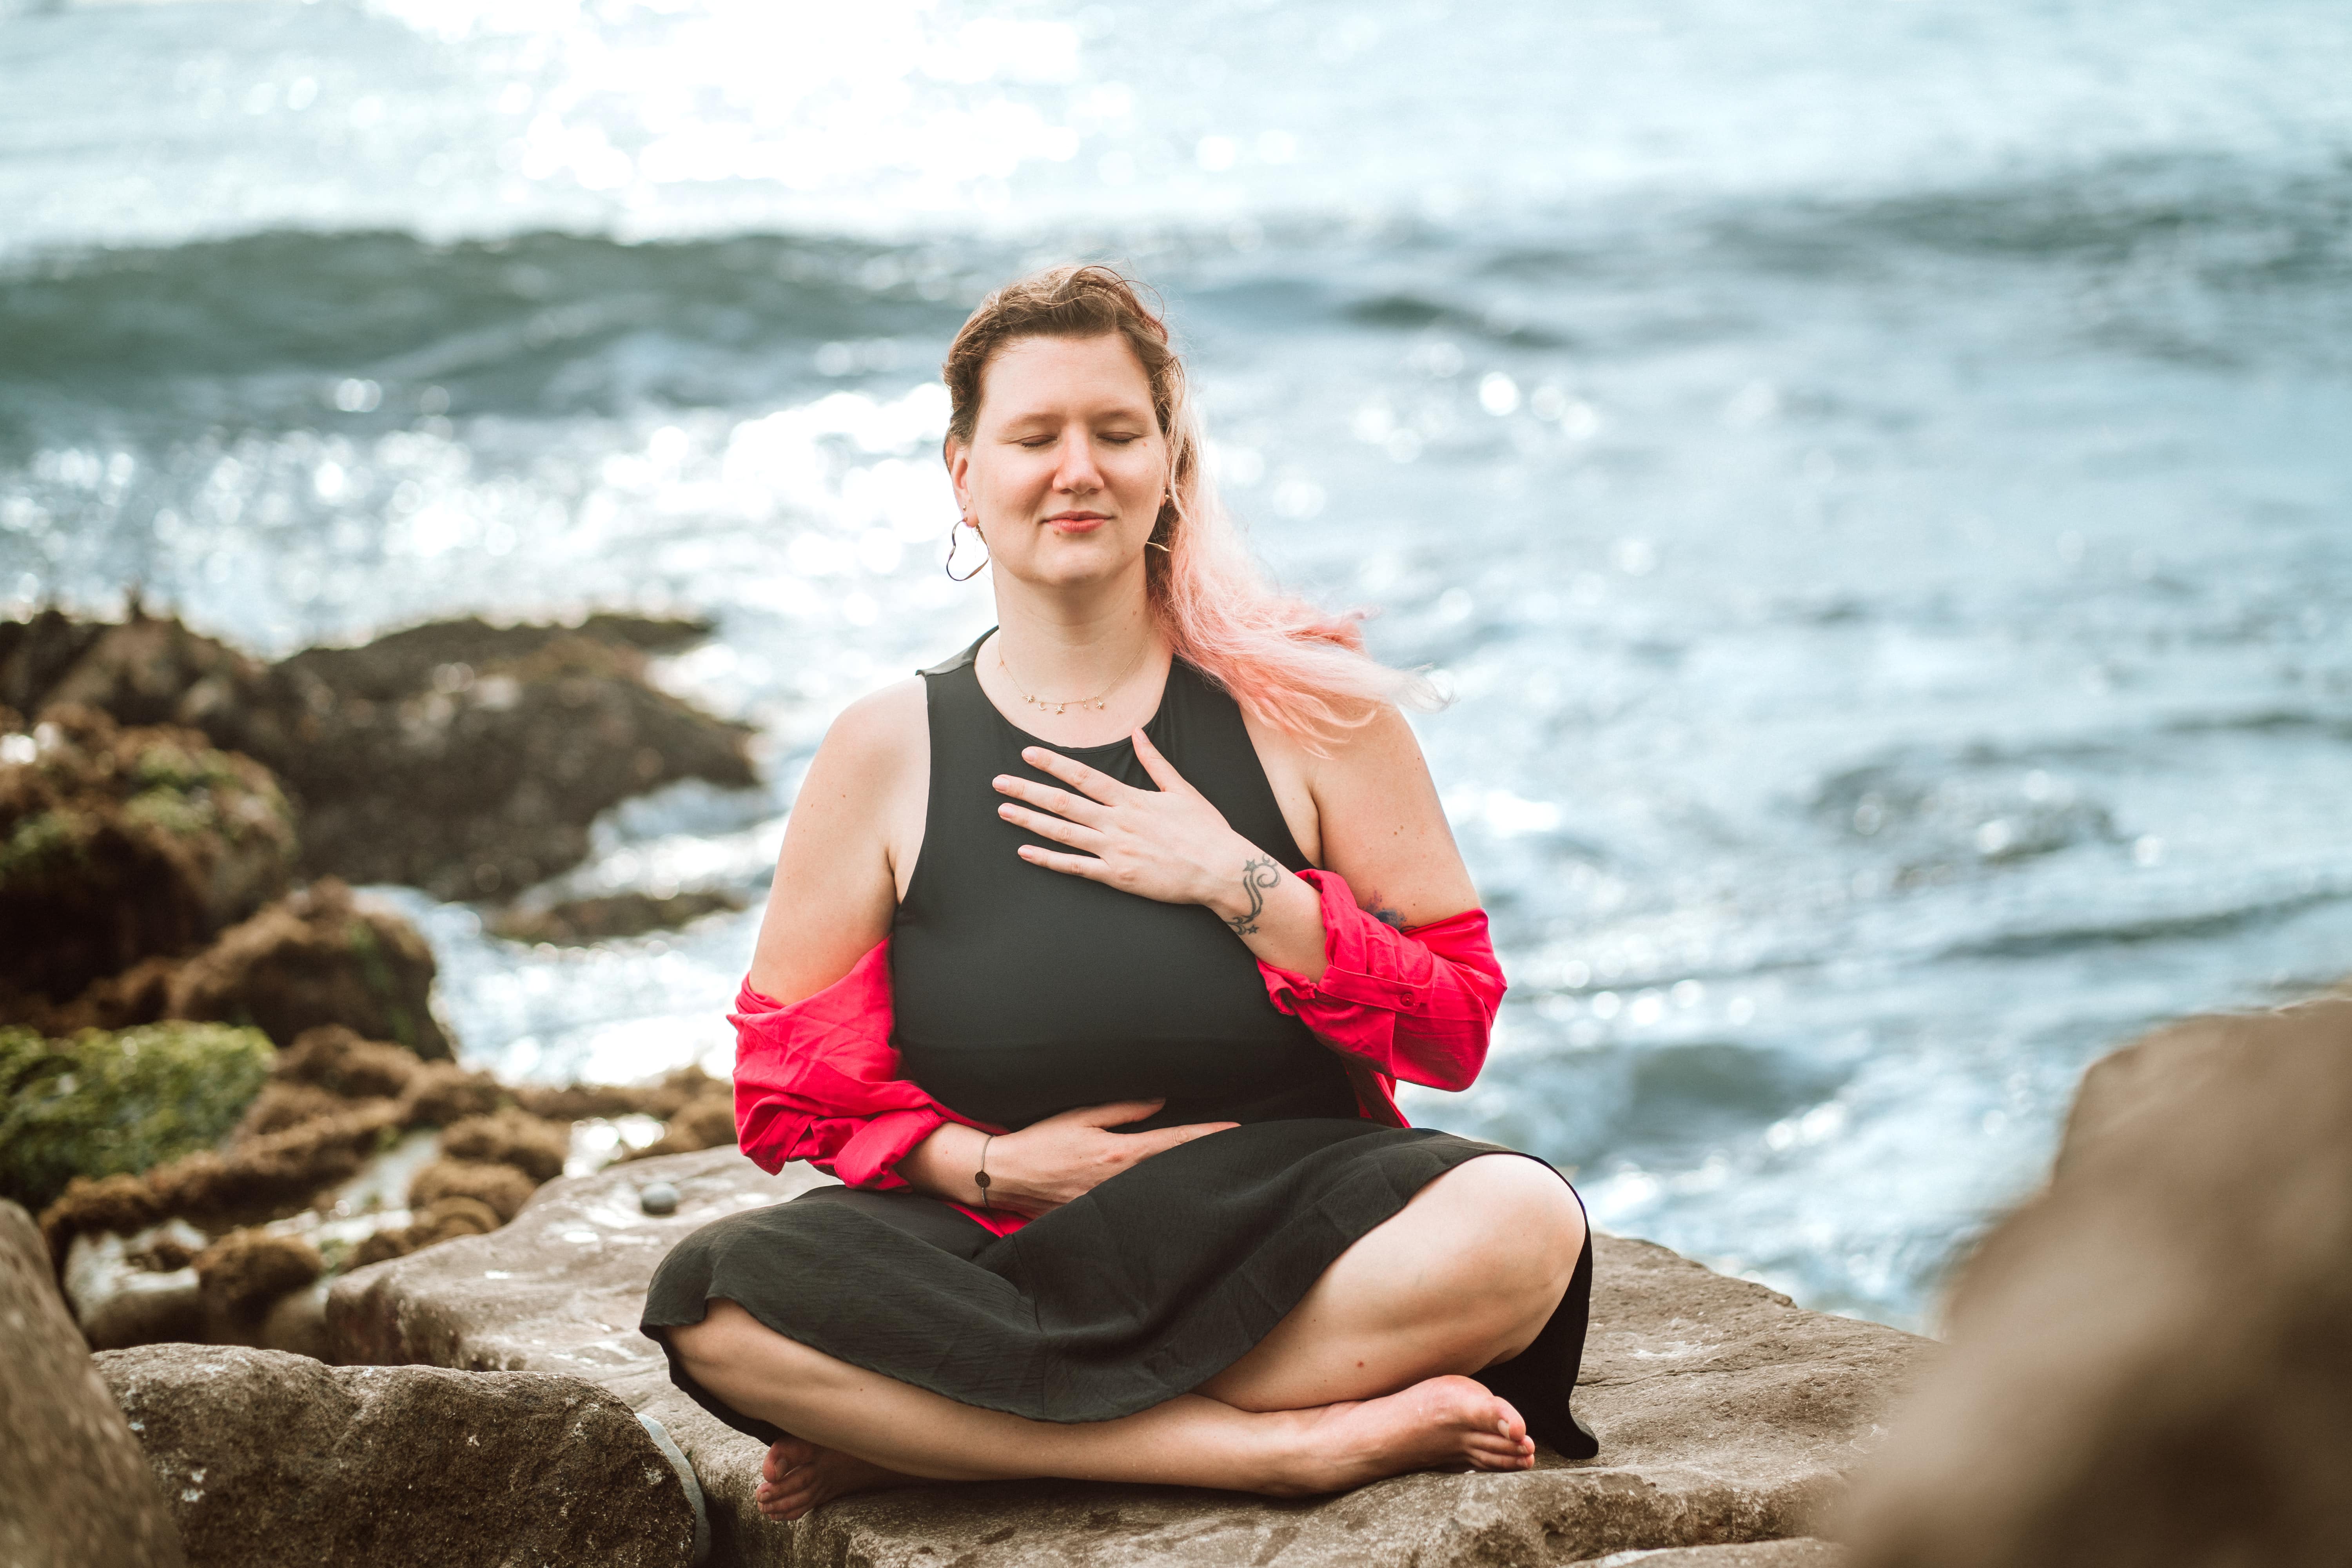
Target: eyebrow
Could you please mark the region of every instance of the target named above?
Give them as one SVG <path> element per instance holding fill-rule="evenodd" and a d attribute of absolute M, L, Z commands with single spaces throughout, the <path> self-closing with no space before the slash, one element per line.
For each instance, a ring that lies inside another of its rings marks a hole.
<path fill-rule="evenodd" d="M 1089 422 L 1129 421 L 1150 428 L 1156 425 L 1150 410 L 1133 405 L 1119 405 L 1098 411 L 1090 416 Z M 1063 413 L 1057 410 L 1035 409 L 1011 415 L 1003 421 L 1003 427 L 1010 429 L 1040 424 L 1060 425 L 1063 421 Z"/>

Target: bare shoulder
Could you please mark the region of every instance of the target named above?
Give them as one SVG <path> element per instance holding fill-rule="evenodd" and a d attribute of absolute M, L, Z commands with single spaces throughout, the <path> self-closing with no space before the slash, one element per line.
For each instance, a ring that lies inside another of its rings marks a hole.
<path fill-rule="evenodd" d="M 910 758 L 928 760 L 927 699 L 921 677 L 909 677 L 858 698 L 843 710 L 829 727 L 818 751 L 818 762 L 830 763 L 835 769 L 864 775 L 902 768 Z"/>
<path fill-rule="evenodd" d="M 1312 758 L 1312 785 L 1326 866 L 1345 879 L 1363 907 L 1402 925 L 1421 925 L 1477 906 L 1477 894 L 1451 834 L 1433 779 L 1411 724 L 1395 706 L 1382 703 L 1367 721 L 1348 731 L 1322 757 Z"/>
<path fill-rule="evenodd" d="M 794 801 L 783 854 L 787 865 L 794 860 L 795 838 L 811 849 L 821 836 L 831 857 L 875 855 L 888 868 L 910 861 L 927 795 L 929 751 L 927 699 L 923 681 L 918 676 L 882 688 L 850 703 L 829 726 Z"/>
<path fill-rule="evenodd" d="M 1411 780 L 1429 784 L 1429 771 L 1417 738 L 1403 712 L 1393 703 L 1381 702 L 1365 722 L 1345 731 L 1326 757 L 1317 758 L 1318 781 L 1379 786 Z"/>
<path fill-rule="evenodd" d="M 861 955 L 885 936 L 904 881 L 899 872 L 919 844 L 928 783 L 929 746 L 925 694 L 921 679 L 910 678 L 851 702 L 828 728 L 792 806 L 751 973 L 751 984 L 770 997 L 787 1003 L 811 994 L 839 979 Z"/>

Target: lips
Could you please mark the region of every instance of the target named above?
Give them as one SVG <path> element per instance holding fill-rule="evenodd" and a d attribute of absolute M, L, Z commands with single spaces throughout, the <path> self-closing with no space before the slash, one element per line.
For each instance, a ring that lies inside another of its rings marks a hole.
<path fill-rule="evenodd" d="M 1088 533 L 1099 529 L 1108 520 L 1099 514 L 1085 513 L 1066 513 L 1046 519 L 1047 523 L 1058 532 L 1067 535 Z"/>

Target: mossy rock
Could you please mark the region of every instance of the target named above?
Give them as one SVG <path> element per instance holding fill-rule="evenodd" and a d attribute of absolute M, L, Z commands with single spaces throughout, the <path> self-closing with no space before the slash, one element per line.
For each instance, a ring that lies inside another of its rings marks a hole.
<path fill-rule="evenodd" d="M 65 1005 L 94 984 L 149 958 L 184 956 L 281 894 L 287 887 L 297 847 L 292 810 L 272 774 L 251 759 L 215 749 L 197 731 L 167 727 L 121 729 L 101 711 L 66 705 L 52 709 L 28 734 L 12 734 L 0 767 L 0 947 L 12 960 L 0 989 Z M 16 1005 L 0 1016 L 37 1024 L 38 1009 Z"/>
<path fill-rule="evenodd" d="M 232 1130 L 269 1078 L 276 1050 L 257 1030 L 215 1024 L 165 1023 L 116 1032 L 88 1030 L 68 1039 L 51 1039 L 26 1029 L 0 1028 L 0 1087 L 7 1096 L 0 1111 L 0 1195 L 37 1212 L 58 1198 L 72 1177 L 142 1173 L 159 1163 L 215 1145 Z"/>

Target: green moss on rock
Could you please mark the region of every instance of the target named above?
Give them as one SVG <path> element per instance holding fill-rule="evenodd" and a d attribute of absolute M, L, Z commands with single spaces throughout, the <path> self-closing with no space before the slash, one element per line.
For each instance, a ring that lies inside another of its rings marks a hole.
<path fill-rule="evenodd" d="M 287 887 L 297 845 L 292 809 L 274 777 L 259 763 L 213 748 L 197 731 L 167 727 L 121 729 L 104 712 L 64 703 L 49 710 L 29 735 L 15 735 L 0 767 L 0 950 L 10 961 L 0 979 L 0 1017 L 63 1033 L 67 1023 L 46 1009 L 70 1003 L 90 986 L 148 958 L 184 956 L 279 896 Z M 74 1021 L 100 1024 L 131 1020 L 99 1015 Z"/>
<path fill-rule="evenodd" d="M 215 1024 L 167 1023 L 115 1032 L 87 1030 L 68 1039 L 46 1038 L 27 1029 L 0 1029 L 0 1087 L 7 1096 L 0 1110 L 0 1195 L 37 1212 L 59 1195 L 72 1177 L 134 1173 L 214 1144 L 229 1132 L 268 1079 L 276 1050 L 259 1031 Z"/>

